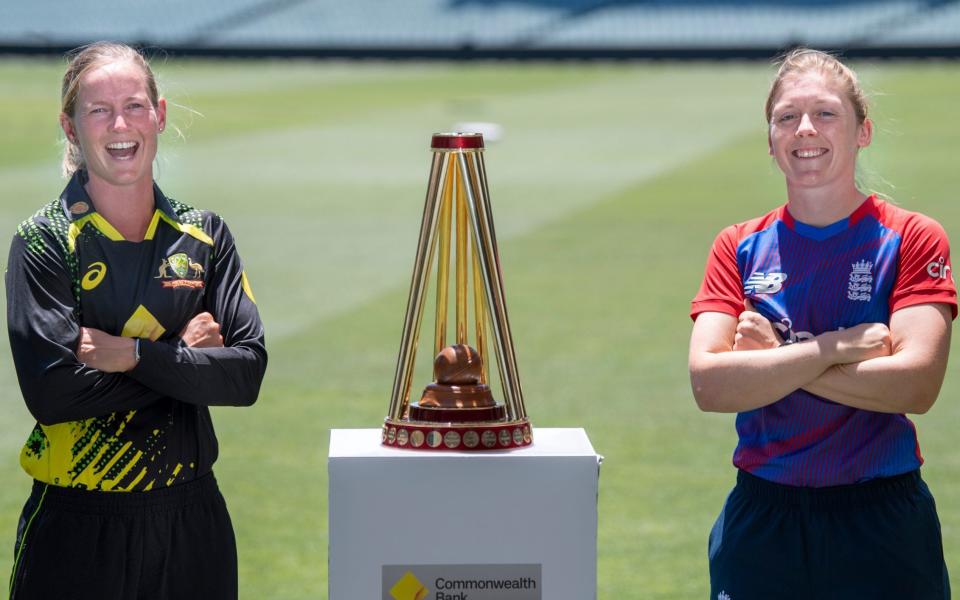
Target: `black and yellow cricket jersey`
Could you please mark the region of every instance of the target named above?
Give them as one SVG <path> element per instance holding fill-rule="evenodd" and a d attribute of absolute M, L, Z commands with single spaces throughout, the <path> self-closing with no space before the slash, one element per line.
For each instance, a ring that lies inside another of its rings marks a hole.
<path fill-rule="evenodd" d="M 61 195 L 19 226 L 11 247 L 6 276 L 8 326 L 14 362 L 25 403 L 38 422 L 21 452 L 21 465 L 34 479 L 60 486 L 113 491 L 150 490 L 194 479 L 211 471 L 218 449 L 208 405 L 246 406 L 255 402 L 267 361 L 262 325 L 254 299 L 228 227 L 218 216 L 169 199 L 154 185 L 155 211 L 143 242 L 127 242 L 96 210 L 84 188 L 86 173 L 78 170 Z M 81 326 L 99 329 L 113 335 L 142 338 L 140 364 L 128 373 L 105 373 L 79 363 L 76 354 Z M 177 336 L 193 316 L 208 310 L 220 325 L 225 348 L 187 348 Z"/>

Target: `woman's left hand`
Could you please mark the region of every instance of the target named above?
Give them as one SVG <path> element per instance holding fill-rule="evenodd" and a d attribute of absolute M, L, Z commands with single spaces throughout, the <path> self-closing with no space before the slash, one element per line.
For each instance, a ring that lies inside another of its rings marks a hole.
<path fill-rule="evenodd" d="M 202 312 L 191 319 L 180 334 L 181 339 L 188 347 L 197 348 L 219 348 L 224 346 L 224 342 L 219 323 L 217 323 L 211 313 L 207 312 Z"/>
<path fill-rule="evenodd" d="M 105 372 L 125 372 L 134 368 L 137 364 L 135 353 L 135 342 L 133 338 L 113 336 L 97 329 L 85 327 L 80 327 L 80 339 L 76 354 L 79 361 L 89 367 Z"/>

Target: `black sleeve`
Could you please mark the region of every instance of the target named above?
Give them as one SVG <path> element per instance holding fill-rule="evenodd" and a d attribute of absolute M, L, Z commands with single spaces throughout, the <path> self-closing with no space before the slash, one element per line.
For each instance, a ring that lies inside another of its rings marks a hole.
<path fill-rule="evenodd" d="M 224 348 L 194 348 L 141 340 L 141 361 L 128 375 L 148 387 L 183 402 L 201 405 L 250 406 L 256 401 L 267 364 L 263 327 L 232 237 L 226 225 L 219 217 L 211 216 L 210 227 L 214 244 L 213 268 L 204 299 L 204 307 L 220 325 L 224 341 Z"/>
<path fill-rule="evenodd" d="M 137 410 L 159 399 L 163 396 L 120 373 L 106 373 L 86 367 L 78 361 L 75 352 L 79 341 L 80 327 L 75 309 L 76 304 L 65 256 L 54 234 L 40 222 L 30 229 L 30 241 L 22 234 L 15 235 L 10 250 L 5 278 L 7 301 L 8 330 L 14 363 L 24 400 L 31 414 L 41 423 L 46 425 L 100 416 L 119 411 Z"/>

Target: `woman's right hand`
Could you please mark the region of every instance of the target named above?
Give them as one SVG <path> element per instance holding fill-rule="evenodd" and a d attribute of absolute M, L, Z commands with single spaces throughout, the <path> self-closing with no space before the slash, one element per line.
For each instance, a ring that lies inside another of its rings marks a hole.
<path fill-rule="evenodd" d="M 734 341 L 733 350 L 757 350 L 777 348 L 783 344 L 783 339 L 768 319 L 759 313 L 749 299 L 744 299 L 744 310 L 739 316 Z"/>
<path fill-rule="evenodd" d="M 207 312 L 202 312 L 192 318 L 180 334 L 181 338 L 187 346 L 197 348 L 224 347 L 223 338 L 220 331 L 220 325 L 214 319 L 211 313 Z"/>
<path fill-rule="evenodd" d="M 846 329 L 829 332 L 820 335 L 817 339 L 824 345 L 824 349 L 833 364 L 845 364 L 864 361 L 875 358 L 888 356 L 892 355 L 892 343 L 889 328 L 881 323 L 865 323 Z"/>

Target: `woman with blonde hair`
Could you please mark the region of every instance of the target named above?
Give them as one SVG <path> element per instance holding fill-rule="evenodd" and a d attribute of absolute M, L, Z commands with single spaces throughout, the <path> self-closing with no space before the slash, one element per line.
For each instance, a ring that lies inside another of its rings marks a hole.
<path fill-rule="evenodd" d="M 97 43 L 74 51 L 63 79 L 60 121 L 67 143 L 63 166 L 69 181 L 60 196 L 21 224 L 13 238 L 6 276 L 9 332 L 13 357 L 24 400 L 37 422 L 21 453 L 21 465 L 35 481 L 19 522 L 10 585 L 11 598 L 235 598 L 237 594 L 236 546 L 230 518 L 211 469 L 218 452 L 209 405 L 249 406 L 255 402 L 266 365 L 263 327 L 230 231 L 217 215 L 165 197 L 152 178 L 159 136 L 166 126 L 166 107 L 148 63 L 137 51 L 123 44 Z"/>
<path fill-rule="evenodd" d="M 854 176 L 859 152 L 871 143 L 873 130 L 864 95 L 854 72 L 830 54 L 801 48 L 784 57 L 766 103 L 769 151 L 785 177 L 787 203 L 761 217 L 723 229 L 714 242 L 701 288 L 693 301 L 689 369 L 695 398 L 702 411 L 735 412 L 739 441 L 733 457 L 738 479 L 709 537 L 711 599 L 737 600 L 783 598 L 945 599 L 951 596 L 934 499 L 920 476 L 921 457 L 915 427 L 905 413 L 925 413 L 934 404 L 945 375 L 952 319 L 958 314 L 947 237 L 938 222 L 861 191 Z"/>

